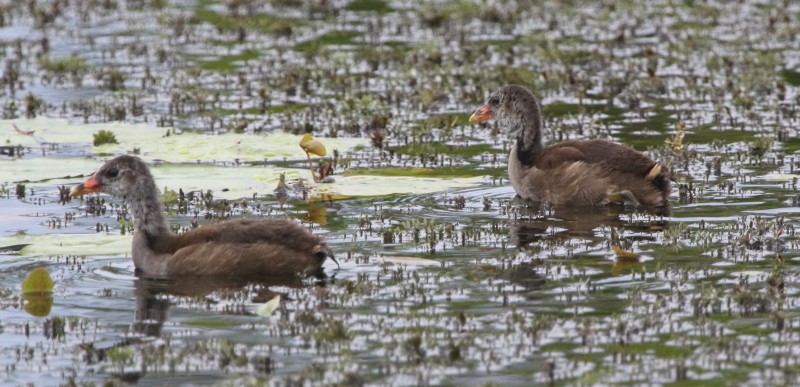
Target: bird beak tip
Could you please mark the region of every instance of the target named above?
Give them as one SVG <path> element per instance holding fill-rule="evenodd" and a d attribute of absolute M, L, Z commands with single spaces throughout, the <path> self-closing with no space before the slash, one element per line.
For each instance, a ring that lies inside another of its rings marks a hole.
<path fill-rule="evenodd" d="M 83 183 L 80 184 L 76 186 L 75 186 L 70 189 L 69 196 L 74 197 L 81 196 L 86 194 L 90 192 L 86 189 Z"/>
<path fill-rule="evenodd" d="M 485 105 L 479 109 L 472 114 L 469 118 L 469 123 L 474 124 L 481 123 L 487 121 L 492 118 L 491 112 L 488 107 Z"/>
<path fill-rule="evenodd" d="M 69 195 L 73 197 L 85 195 L 91 193 L 98 192 L 100 188 L 100 185 L 93 175 L 85 181 L 71 188 Z"/>

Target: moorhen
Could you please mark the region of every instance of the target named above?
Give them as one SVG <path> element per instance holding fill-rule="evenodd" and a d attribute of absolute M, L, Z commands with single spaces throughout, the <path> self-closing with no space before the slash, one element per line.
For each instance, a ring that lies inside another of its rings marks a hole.
<path fill-rule="evenodd" d="M 534 94 L 524 87 L 517 85 L 508 85 L 493 93 L 485 104 L 470 116 L 470 123 L 480 123 L 496 117 L 512 134 L 517 139 L 510 152 L 508 170 L 509 178 L 517 194 L 522 198 L 559 205 L 603 205 L 614 202 L 621 202 L 627 205 L 639 204 L 656 207 L 666 206 L 671 188 L 668 168 L 654 161 L 646 155 L 627 146 L 599 139 L 572 141 L 567 141 L 544 147 L 542 141 L 542 129 L 543 125 L 540 105 Z"/>
<path fill-rule="evenodd" d="M 78 196 L 95 192 L 101 192 L 123 199 L 133 216 L 135 231 L 132 243 L 132 256 L 137 273 L 150 277 L 192 276 L 214 276 L 255 278 L 266 276 L 306 275 L 323 276 L 322 265 L 327 257 L 337 262 L 323 239 L 314 235 L 301 225 L 287 219 L 271 219 L 263 220 L 243 219 L 202 226 L 182 234 L 173 234 L 165 217 L 154 180 L 145 163 L 137 157 L 125 155 L 109 160 L 84 182 L 72 188 L 69 195 Z"/>

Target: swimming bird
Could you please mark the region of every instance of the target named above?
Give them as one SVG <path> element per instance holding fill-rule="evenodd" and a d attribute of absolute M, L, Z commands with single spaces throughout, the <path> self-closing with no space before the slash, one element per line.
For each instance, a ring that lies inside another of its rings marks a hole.
<path fill-rule="evenodd" d="M 137 157 L 125 155 L 109 160 L 84 182 L 72 188 L 69 195 L 76 196 L 97 192 L 120 198 L 125 202 L 133 216 L 135 230 L 132 245 L 132 256 L 137 273 L 152 277 L 187 276 L 210 276 L 255 278 L 266 276 L 307 275 L 324 276 L 322 265 L 327 257 L 338 263 L 322 238 L 314 235 L 304 227 L 291 220 L 283 219 L 243 219 L 202 226 L 182 234 L 173 234 L 163 211 L 155 182 L 146 164 Z"/>
<path fill-rule="evenodd" d="M 542 140 L 543 123 L 540 103 L 533 93 L 525 87 L 517 85 L 508 85 L 494 92 L 483 106 L 474 112 L 469 119 L 470 123 L 480 123 L 496 118 L 516 139 L 508 158 L 508 176 L 517 194 L 524 199 L 568 205 L 602 205 L 617 202 L 633 205 L 639 204 L 656 207 L 667 205 L 671 186 L 668 168 L 630 147 L 601 139 L 567 141 L 544 147 Z"/>

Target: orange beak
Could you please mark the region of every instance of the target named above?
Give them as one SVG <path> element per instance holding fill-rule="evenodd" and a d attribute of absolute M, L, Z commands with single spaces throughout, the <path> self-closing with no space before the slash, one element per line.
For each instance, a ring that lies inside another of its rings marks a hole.
<path fill-rule="evenodd" d="M 484 105 L 476 111 L 470 116 L 469 121 L 471 124 L 475 124 L 484 122 L 489 120 L 492 118 L 492 114 L 488 106 L 489 105 Z"/>
<path fill-rule="evenodd" d="M 70 196 L 80 196 L 91 193 L 98 192 L 100 188 L 100 184 L 97 180 L 93 174 L 92 176 L 82 183 L 76 186 L 71 188 L 70 192 Z"/>

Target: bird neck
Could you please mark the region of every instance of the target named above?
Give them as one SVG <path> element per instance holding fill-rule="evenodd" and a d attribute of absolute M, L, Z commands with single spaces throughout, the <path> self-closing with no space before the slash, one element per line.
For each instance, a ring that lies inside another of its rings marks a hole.
<path fill-rule="evenodd" d="M 532 166 L 534 161 L 534 155 L 543 148 L 541 131 L 543 126 L 539 104 L 534 98 L 527 105 L 517 112 L 518 116 L 517 119 L 512 121 L 510 129 L 517 134 L 517 139 L 516 143 L 517 151 L 517 157 L 522 164 L 528 166 Z"/>
<path fill-rule="evenodd" d="M 158 191 L 152 178 L 148 176 L 139 186 L 137 190 L 125 197 L 125 201 L 133 216 L 135 229 L 136 233 L 146 235 L 148 239 L 157 239 L 163 236 L 168 236 L 172 234 L 170 228 L 163 211 L 161 202 L 158 195 Z"/>

